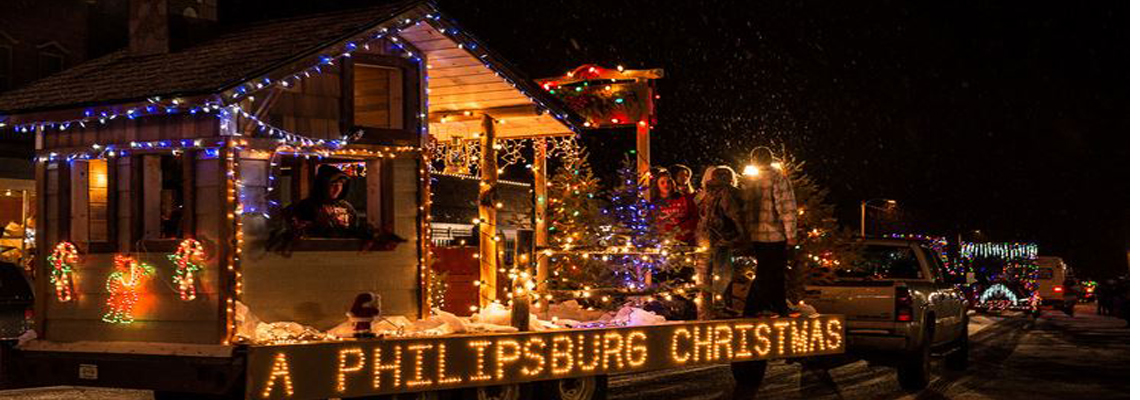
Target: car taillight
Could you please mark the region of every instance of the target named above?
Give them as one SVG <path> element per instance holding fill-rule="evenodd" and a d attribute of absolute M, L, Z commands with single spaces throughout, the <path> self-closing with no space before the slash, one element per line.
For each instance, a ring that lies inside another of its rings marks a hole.
<path fill-rule="evenodd" d="M 908 322 L 913 321 L 913 300 L 907 286 L 897 286 L 895 292 L 895 309 L 896 321 L 903 322 Z"/>
<path fill-rule="evenodd" d="M 1054 286 L 1053 289 L 1053 291 L 1059 293 L 1063 292 L 1063 287 L 1061 286 Z"/>

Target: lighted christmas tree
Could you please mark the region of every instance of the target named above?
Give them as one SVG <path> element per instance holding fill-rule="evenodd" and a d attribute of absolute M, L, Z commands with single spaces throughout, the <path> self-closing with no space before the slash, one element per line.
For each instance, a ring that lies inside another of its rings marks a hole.
<path fill-rule="evenodd" d="M 627 297 L 674 293 L 680 288 L 684 291 L 694 288 L 689 277 L 677 273 L 683 266 L 695 264 L 695 257 L 682 249 L 680 242 L 668 239 L 668 233 L 659 232 L 655 226 L 653 205 L 642 197 L 642 188 L 638 184 L 636 166 L 633 160 L 626 159 L 618 174 L 618 183 L 601 198 L 593 194 L 598 190 L 597 181 L 584 160 L 569 161 L 556 175 L 549 186 L 551 246 L 559 250 L 551 259 L 551 276 L 550 287 L 563 294 L 560 298 L 575 298 L 590 305 L 603 308 L 620 306 Z"/>
<path fill-rule="evenodd" d="M 614 221 L 608 240 L 610 245 L 621 247 L 626 254 L 617 257 L 611 268 L 615 276 L 621 280 L 622 286 L 632 289 L 653 289 L 668 290 L 664 287 L 672 282 L 659 280 L 671 278 L 673 274 L 662 273 L 675 271 L 674 258 L 682 253 L 677 247 L 681 243 L 668 239 L 672 232 L 660 232 L 654 222 L 655 206 L 643 197 L 635 162 L 627 156 L 618 172 L 618 182 L 609 193 L 606 212 Z M 660 278 L 654 285 L 645 285 L 651 275 Z"/>
<path fill-rule="evenodd" d="M 603 226 L 607 225 L 603 215 L 601 199 L 596 196 L 599 190 L 599 179 L 594 176 L 584 154 L 565 158 L 547 185 L 547 225 L 550 247 L 559 253 L 550 257 L 550 276 L 547 284 L 552 290 L 566 292 L 598 287 L 594 277 L 605 274 L 604 262 L 589 257 L 583 258 L 572 255 L 565 252 L 597 250 L 602 247 Z"/>
<path fill-rule="evenodd" d="M 599 179 L 594 176 L 584 154 L 582 156 L 566 158 L 548 184 L 547 192 L 548 200 L 547 214 L 548 226 L 548 235 L 551 246 L 565 249 L 598 246 L 602 235 L 600 229 L 603 222 L 601 212 L 601 200 L 595 197 L 599 189 Z"/>

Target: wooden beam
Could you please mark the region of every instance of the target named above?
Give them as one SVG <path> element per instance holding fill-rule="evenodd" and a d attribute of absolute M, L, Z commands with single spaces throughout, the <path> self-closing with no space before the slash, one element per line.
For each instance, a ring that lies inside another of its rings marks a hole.
<path fill-rule="evenodd" d="M 627 69 L 620 71 L 616 69 L 611 69 L 599 67 L 595 67 L 597 72 L 587 77 L 578 77 L 563 75 L 555 77 L 535 79 L 540 84 L 549 82 L 554 84 L 561 85 L 572 84 L 588 80 L 592 81 L 597 80 L 648 80 L 664 78 L 665 74 L 663 69 L 659 68 L 642 70 L 633 70 Z"/>
<path fill-rule="evenodd" d="M 482 121 L 485 115 L 489 116 L 494 119 L 498 119 L 514 117 L 530 117 L 542 115 L 532 103 L 525 105 L 519 105 L 480 109 L 465 109 L 433 112 L 429 114 L 428 119 L 430 121 L 437 122 L 446 117 L 448 122 L 471 121 Z"/>
<path fill-rule="evenodd" d="M 496 194 L 495 189 L 498 174 L 497 155 L 494 145 L 495 138 L 494 121 L 490 115 L 483 114 L 483 126 L 484 132 L 480 136 L 481 162 L 478 209 L 481 223 L 478 227 L 480 251 L 480 279 L 482 283 L 479 289 L 479 303 L 481 308 L 485 308 L 497 299 L 498 247 L 498 243 L 495 239 L 497 232 L 495 201 Z"/>
<path fill-rule="evenodd" d="M 639 180 L 642 184 L 642 195 L 647 201 L 651 200 L 652 180 L 651 172 L 650 153 L 649 130 L 648 124 L 637 124 L 636 139 L 637 165 L 639 176 Z M 652 271 L 646 271 L 644 278 L 645 283 L 648 287 L 652 282 Z"/>
<path fill-rule="evenodd" d="M 535 277 L 537 285 L 536 289 L 539 295 L 539 312 L 545 312 L 548 306 L 545 296 L 547 292 L 546 282 L 549 274 L 549 258 L 542 254 L 548 243 L 546 214 L 547 202 L 547 154 L 545 138 L 535 138 L 534 143 L 534 158 L 533 162 L 534 182 L 534 248 L 533 256 L 536 262 L 536 270 Z"/>

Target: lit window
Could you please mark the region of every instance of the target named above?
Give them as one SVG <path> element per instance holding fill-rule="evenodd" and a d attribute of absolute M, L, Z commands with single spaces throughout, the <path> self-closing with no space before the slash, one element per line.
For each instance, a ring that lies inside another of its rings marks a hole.
<path fill-rule="evenodd" d="M 107 160 L 88 160 L 88 180 L 87 184 L 88 200 L 88 238 L 90 242 L 105 242 L 109 241 L 108 232 L 108 179 Z"/>

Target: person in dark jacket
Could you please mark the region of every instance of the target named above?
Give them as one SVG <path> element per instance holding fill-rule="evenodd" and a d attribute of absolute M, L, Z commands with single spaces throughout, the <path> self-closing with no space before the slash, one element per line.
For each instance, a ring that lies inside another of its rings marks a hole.
<path fill-rule="evenodd" d="M 321 165 L 318 169 L 308 197 L 288 206 L 281 213 L 278 227 L 270 234 L 269 249 L 288 255 L 297 239 L 308 238 L 354 238 L 364 240 L 363 250 L 368 250 L 378 243 L 386 249 L 406 240 L 391 233 L 381 232 L 369 224 L 346 199 L 349 189 L 350 180 L 346 174 L 334 166 Z"/>
<path fill-rule="evenodd" d="M 707 287 L 712 296 L 712 304 L 702 302 L 701 319 L 710 319 L 720 305 L 719 297 L 731 305 L 730 284 L 735 274 L 732 262 L 732 253 L 735 248 L 747 246 L 749 240 L 743 213 L 743 194 L 737 186 L 736 173 L 728 166 L 709 167 L 705 172 L 702 181 L 702 190 L 696 202 L 700 217 L 697 230 L 698 245 L 708 248 L 708 252 L 698 267 L 699 284 Z M 728 305 L 725 309 L 732 310 Z"/>

